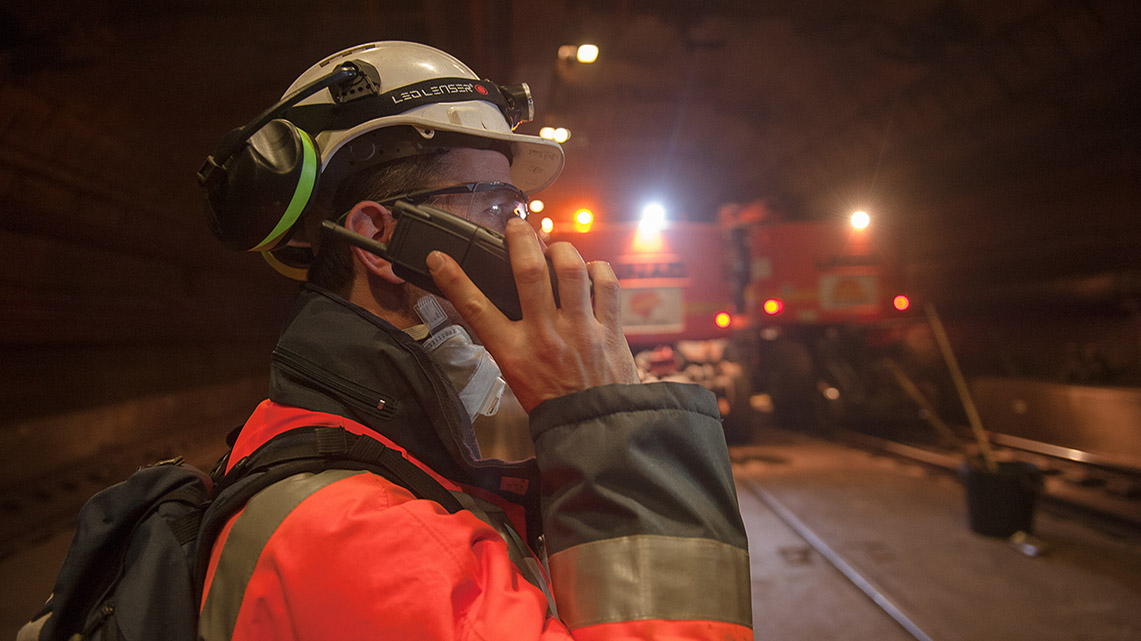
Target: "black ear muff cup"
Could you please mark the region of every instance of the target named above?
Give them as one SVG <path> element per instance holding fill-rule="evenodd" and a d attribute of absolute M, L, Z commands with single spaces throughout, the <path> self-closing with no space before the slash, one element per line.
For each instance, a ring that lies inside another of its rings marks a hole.
<path fill-rule="evenodd" d="M 220 241 L 228 248 L 241 251 L 267 251 L 287 240 L 315 193 L 318 174 L 318 154 L 311 137 L 286 120 L 274 119 L 249 138 L 225 165 L 225 178 L 208 192 L 211 228 Z"/>

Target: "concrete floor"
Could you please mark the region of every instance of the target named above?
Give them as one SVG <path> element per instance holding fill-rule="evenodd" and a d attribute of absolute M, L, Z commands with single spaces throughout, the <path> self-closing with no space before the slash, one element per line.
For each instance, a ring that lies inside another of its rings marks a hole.
<path fill-rule="evenodd" d="M 1049 549 L 1044 556 L 1030 557 L 1016 551 L 1007 541 L 976 535 L 967 528 L 963 492 L 955 478 L 919 466 L 787 432 L 763 431 L 754 445 L 732 448 L 741 509 L 750 539 L 755 630 L 757 639 L 856 641 L 902 641 L 913 638 L 939 640 L 1131 640 L 1141 638 L 1141 542 L 1106 535 L 1081 523 L 1038 510 L 1035 529 Z M 46 597 L 71 537 L 63 530 L 0 561 L 0 639 L 10 639 Z"/>
<path fill-rule="evenodd" d="M 1047 550 L 1042 556 L 1026 556 L 1004 539 L 977 535 L 968 528 L 964 491 L 955 477 L 928 468 L 797 435 L 775 431 L 763 433 L 757 445 L 734 449 L 735 471 L 753 557 L 754 614 L 757 638 L 804 639 L 885 639 L 1073 641 L 1077 640 L 1120 641 L 1141 639 L 1141 541 L 1103 533 L 1083 523 L 1038 509 L 1033 530 Z M 801 541 L 802 554 L 779 547 L 798 544 L 786 535 L 790 528 Z M 794 565 L 825 566 L 832 571 L 793 572 Z M 885 618 L 895 624 L 895 631 L 882 631 Z"/>

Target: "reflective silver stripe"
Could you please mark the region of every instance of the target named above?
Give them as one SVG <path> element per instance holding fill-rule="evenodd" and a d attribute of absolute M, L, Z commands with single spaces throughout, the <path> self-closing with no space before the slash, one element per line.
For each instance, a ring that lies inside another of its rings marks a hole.
<path fill-rule="evenodd" d="M 199 621 L 199 638 L 208 641 L 229 640 L 232 635 L 248 583 L 266 543 L 287 516 L 303 501 L 317 491 L 337 481 L 365 472 L 357 470 L 329 470 L 317 474 L 303 473 L 282 480 L 268 487 L 252 497 L 230 531 L 219 559 Z"/>
<path fill-rule="evenodd" d="M 714 620 L 752 627 L 749 561 L 747 550 L 706 539 L 644 535 L 637 535 L 581 544 L 550 556 L 550 569 L 562 620 L 572 629 L 602 623 L 648 619 L 687 620 Z"/>

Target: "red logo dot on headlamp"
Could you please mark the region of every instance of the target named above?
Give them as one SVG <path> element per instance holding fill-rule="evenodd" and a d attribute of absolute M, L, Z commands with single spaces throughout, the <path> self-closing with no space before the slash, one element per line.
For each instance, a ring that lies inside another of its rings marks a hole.
<path fill-rule="evenodd" d="M 479 93 L 483 95 L 487 95 L 489 93 L 487 89 L 483 86 L 478 84 L 475 85 L 475 90 Z"/>

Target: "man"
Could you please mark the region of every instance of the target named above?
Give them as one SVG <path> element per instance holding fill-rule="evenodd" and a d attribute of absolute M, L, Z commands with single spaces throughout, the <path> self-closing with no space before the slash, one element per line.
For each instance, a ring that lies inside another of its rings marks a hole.
<path fill-rule="evenodd" d="M 696 385 L 641 384 L 621 327 L 618 280 L 607 263 L 586 264 L 569 243 L 543 247 L 529 224 L 516 215 L 526 207 L 525 191 L 546 187 L 562 167 L 562 149 L 548 141 L 511 132 L 523 93 L 483 82 L 456 58 L 422 44 L 390 42 L 361 45 L 332 56 L 305 72 L 270 115 L 290 122 L 237 133 L 203 170 L 218 233 L 227 244 L 266 251 L 285 272 L 300 267 L 296 249 L 308 246 L 316 255 L 273 355 L 270 395 L 254 412 L 235 442 L 230 465 L 284 431 L 305 425 L 339 426 L 395 449 L 449 490 L 465 508 L 453 514 L 380 475 L 340 470 L 294 476 L 259 494 L 223 529 L 210 560 L 199 631 L 203 639 L 730 639 L 751 638 L 748 554 L 714 397 Z M 443 299 L 405 281 L 384 258 L 321 233 L 321 221 L 331 219 L 356 233 L 386 244 L 399 223 L 393 212 L 397 199 L 431 205 L 505 233 L 523 318 L 512 322 L 486 298 L 450 255 L 433 251 L 425 261 Z M 495 396 L 470 382 L 492 361 L 529 415 L 537 459 L 517 463 L 480 459 L 470 422 Z M 302 177 L 282 197 L 229 207 L 255 186 L 275 184 L 288 174 Z M 455 331 L 456 351 L 437 349 L 444 316 L 469 328 L 495 360 Z M 270 201 L 290 204 L 253 233 L 242 226 L 264 215 Z M 305 156 L 311 143 L 319 178 L 306 178 Z M 553 297 L 546 259 L 558 277 L 559 305 Z M 311 198 L 298 215 L 297 200 Z M 244 175 L 266 176 L 246 184 Z"/>

